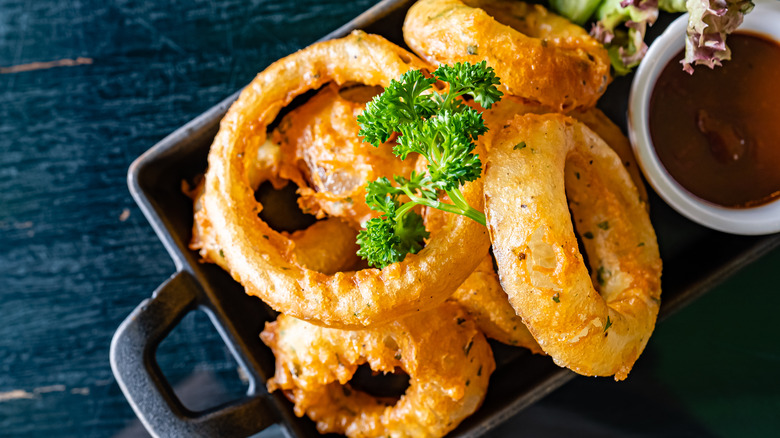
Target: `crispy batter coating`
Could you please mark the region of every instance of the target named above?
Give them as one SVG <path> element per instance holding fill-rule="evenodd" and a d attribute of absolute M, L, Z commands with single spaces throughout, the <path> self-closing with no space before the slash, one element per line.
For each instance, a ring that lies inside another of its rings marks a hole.
<path fill-rule="evenodd" d="M 366 102 L 382 88 L 355 86 L 341 90 L 332 82 L 304 104 L 287 114 L 273 134 L 273 141 L 281 147 L 280 167 L 278 173 L 280 178 L 294 181 L 299 187 L 299 203 L 303 210 L 314 214 L 320 219 L 326 216 L 342 218 L 358 229 L 369 219 L 380 214 L 368 207 L 365 201 L 365 185 L 379 177 L 397 175 L 408 177 L 414 167 L 417 154 L 413 154 L 405 160 L 398 159 L 392 152 L 392 145 L 388 144 L 376 148 L 367 143 L 362 142 L 358 136 L 359 127 L 356 118 L 364 110 Z"/>
<path fill-rule="evenodd" d="M 295 262 L 308 268 L 326 274 L 330 274 L 350 269 L 359 264 L 360 260 L 356 253 L 358 248 L 356 241 L 357 231 L 347 223 L 337 218 L 327 218 L 315 223 L 306 229 L 289 234 L 285 233 L 293 244 L 293 255 Z M 193 224 L 192 237 L 189 245 L 190 249 L 199 251 L 202 261 L 216 264 L 227 271 L 228 269 L 224 254 L 216 240 L 215 234 L 202 204 L 203 186 L 202 180 L 193 191 L 185 190 L 193 198 L 195 219 Z"/>
<path fill-rule="evenodd" d="M 512 304 L 543 349 L 558 364 L 585 375 L 614 376 L 616 380 L 624 379 L 643 350 L 653 330 L 660 302 L 661 263 L 654 231 L 636 188 L 617 155 L 587 127 L 573 119 L 558 114 L 536 115 L 515 116 L 507 128 L 495 134 L 486 165 L 485 182 L 486 215 L 501 280 Z M 593 271 L 589 273 L 580 253 L 571 220 L 573 216 Z"/>
<path fill-rule="evenodd" d="M 505 344 L 526 348 L 537 354 L 544 354 L 544 352 L 528 330 L 509 302 L 508 297 L 501 286 L 490 255 L 489 254 L 477 268 L 452 295 L 450 300 L 457 302 L 474 320 L 478 328 L 488 337 L 496 340 Z"/>
<path fill-rule="evenodd" d="M 579 107 L 592 107 L 603 93 L 611 79 L 608 53 L 598 41 L 588 35 L 585 30 L 563 18 L 547 11 L 542 6 L 507 0 L 420 0 L 410 8 L 403 26 L 404 38 L 410 48 L 424 59 L 434 64 L 452 64 L 458 62 L 474 62 L 485 60 L 496 72 L 507 94 L 538 102 L 557 111 L 564 111 Z"/>
<path fill-rule="evenodd" d="M 408 70 L 428 67 L 413 55 L 377 36 L 356 31 L 344 38 L 315 44 L 276 62 L 259 74 L 244 90 L 225 116 L 210 151 L 201 212 L 213 232 L 215 245 L 224 256 L 226 268 L 249 294 L 258 296 L 273 308 L 289 315 L 330 327 L 357 328 L 381 324 L 423 309 L 435 308 L 469 275 L 488 251 L 489 241 L 485 228 L 468 218 L 450 214 L 441 230 L 433 234 L 424 249 L 382 269 L 364 269 L 353 272 L 337 272 L 331 275 L 305 268 L 294 258 L 295 244 L 289 237 L 275 231 L 257 216 L 263 207 L 254 197 L 253 185 L 268 174 L 253 163 L 260 162 L 272 166 L 279 153 L 272 146 L 266 154 L 266 128 L 282 108 L 298 95 L 331 82 L 341 85 L 354 83 L 383 87 Z M 467 202 L 477 208 L 482 208 L 482 191 L 481 180 L 465 185 L 463 192 Z M 460 251 L 461 246 L 471 251 Z"/>
<path fill-rule="evenodd" d="M 267 325 L 260 338 L 273 350 L 276 360 L 276 374 L 268 383 L 268 391 L 283 390 L 295 405 L 295 412 L 297 416 L 309 415 L 321 433 L 340 433 L 352 437 L 387 436 L 398 437 L 443 436 L 479 407 L 486 394 L 489 377 L 496 366 L 488 343 L 462 309 L 454 303 L 444 303 L 440 307 L 379 327 L 354 331 L 324 328 L 284 315 Z M 384 401 L 350 387 L 349 382 L 359 366 L 366 363 L 376 372 L 390 373 L 399 368 L 409 375 L 409 386 L 405 394 L 393 405 L 388 406 Z"/>
<path fill-rule="evenodd" d="M 595 107 L 584 109 L 575 109 L 565 114 L 583 123 L 600 137 L 617 153 L 639 191 L 640 197 L 645 204 L 645 208 L 649 208 L 647 191 L 629 141 L 618 126 L 607 117 L 600 109 Z M 551 110 L 539 104 L 525 102 L 521 99 L 513 96 L 506 96 L 490 109 L 483 112 L 485 123 L 489 130 L 486 137 L 491 136 L 502 129 L 516 115 L 521 115 L 530 113 L 537 114 L 547 114 Z M 486 147 L 490 147 L 490 140 L 484 140 Z"/>
<path fill-rule="evenodd" d="M 591 108 L 587 109 L 579 109 L 571 111 L 567 115 L 574 118 L 584 124 L 606 143 L 609 147 L 615 151 L 619 157 L 623 165 L 628 172 L 639 193 L 640 198 L 643 203 L 646 210 L 649 210 L 648 195 L 639 166 L 633 153 L 629 139 L 625 136 L 620 128 L 605 115 L 602 111 L 597 108 Z"/>
<path fill-rule="evenodd" d="M 408 176 L 414 166 L 416 156 L 403 161 L 396 158 L 390 144 L 376 148 L 359 140 L 356 118 L 376 91 L 376 87 L 353 86 L 342 89 L 330 83 L 300 106 L 284 116 L 270 137 L 274 138 L 261 146 L 257 159 L 250 163 L 250 184 L 254 190 L 267 179 L 279 188 L 291 180 L 299 187 L 301 209 L 328 219 L 317 222 L 308 228 L 286 235 L 294 244 L 293 255 L 297 264 L 325 274 L 330 274 L 354 268 L 360 261 L 357 255 L 356 234 L 362 222 L 376 215 L 365 203 L 365 184 L 380 176 L 397 175 Z M 226 263 L 221 255 L 202 205 L 203 186 L 202 181 L 190 195 L 194 200 L 195 219 L 190 249 L 199 250 L 204 261 L 215 263 L 226 269 Z"/>
<path fill-rule="evenodd" d="M 345 222 L 338 218 L 328 218 L 316 222 L 306 229 L 294 232 L 289 237 L 295 246 L 294 255 L 296 263 L 309 269 L 326 274 L 330 274 L 351 269 L 361 261 L 356 253 L 358 249 L 356 241 L 357 231 Z"/>

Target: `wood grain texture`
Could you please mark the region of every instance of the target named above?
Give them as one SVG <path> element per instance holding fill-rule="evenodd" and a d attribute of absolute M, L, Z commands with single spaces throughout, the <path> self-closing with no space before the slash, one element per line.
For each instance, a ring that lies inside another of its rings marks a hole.
<path fill-rule="evenodd" d="M 0 389 L 0 436 L 112 436 L 135 418 L 111 375 L 107 356 L 112 333 L 129 312 L 175 270 L 172 262 L 128 193 L 125 180 L 129 163 L 160 139 L 250 81 L 263 66 L 318 39 L 372 5 L 374 1 L 189 1 L 26 1 L 0 0 L 0 68 L 84 57 L 92 63 L 0 74 Z M 212 379 L 229 391 L 241 391 L 235 364 L 206 317 L 188 317 L 163 345 L 158 356 L 172 383 L 186 382 L 194 363 Z"/>
<path fill-rule="evenodd" d="M 134 159 L 166 135 L 244 85 L 268 63 L 316 40 L 372 5 L 374 0 L 343 1 L 195 0 L 187 2 L 140 0 L 0 0 L 0 117 L 0 437 L 70 437 L 143 436 L 143 432 L 113 378 L 108 361 L 109 341 L 121 320 L 175 270 L 172 262 L 128 193 L 125 180 L 128 166 Z M 629 381 L 619 386 L 608 380 L 578 379 L 512 420 L 490 436 L 769 436 L 779 430 L 780 389 L 775 378 L 780 354 L 775 313 L 780 295 L 777 284 L 780 249 L 711 293 L 704 302 L 669 319 L 668 329 L 661 326 Z M 203 313 L 188 315 L 160 347 L 157 359 L 187 406 L 197 410 L 244 391 L 235 363 Z M 687 229 L 665 230 L 667 251 L 673 252 L 672 240 L 685 245 Z M 42 64 L 82 58 L 92 61 L 78 65 L 31 69 Z M 13 66 L 27 66 L 17 73 L 6 73 Z M 748 344 L 743 339 L 745 332 L 753 336 Z"/>

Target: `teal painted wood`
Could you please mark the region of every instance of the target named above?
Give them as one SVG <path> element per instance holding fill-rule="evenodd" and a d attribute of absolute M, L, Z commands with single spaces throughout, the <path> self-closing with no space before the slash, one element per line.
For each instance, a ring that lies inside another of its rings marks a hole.
<path fill-rule="evenodd" d="M 374 1 L 190 1 L 39 1 L 0 0 L 0 309 L 0 437 L 33 436 L 143 436 L 143 431 L 112 377 L 107 355 L 111 336 L 126 315 L 174 272 L 174 265 L 127 192 L 125 181 L 127 167 L 135 158 L 166 135 L 246 84 L 264 65 L 321 37 L 369 7 Z M 753 300 L 764 309 L 777 308 L 779 250 L 713 292 L 704 301 L 721 303 L 696 312 L 696 305 L 671 318 L 668 331 L 662 325 L 628 382 L 617 385 L 607 379 L 577 379 L 491 434 L 506 438 L 522 431 L 534 436 L 570 436 L 573 428 L 582 436 L 734 436 L 740 422 L 755 436 L 780 428 L 771 413 L 780 408 L 780 392 L 775 379 L 760 385 L 761 375 L 774 376 L 779 349 L 771 311 L 750 312 Z M 157 357 L 169 380 L 190 409 L 203 409 L 241 394 L 245 389 L 233 359 L 206 317 L 198 313 L 189 315 L 163 343 Z M 733 311 L 739 313 L 734 330 L 715 331 L 717 339 L 706 339 L 694 358 L 680 353 L 680 348 L 708 337 L 693 328 L 703 325 L 723 325 Z M 671 255 L 692 242 L 697 228 L 663 229 L 665 251 Z M 737 402 L 733 422 L 718 413 L 728 400 L 705 385 L 726 379 L 731 382 L 724 386 Z M 667 260 L 667 272 L 676 283 L 685 282 L 684 256 Z M 47 68 L 49 62 L 80 58 L 79 66 Z M 741 349 L 746 332 L 759 337 Z M 733 308 L 724 309 L 724 301 L 739 294 Z M 681 363 L 675 364 L 669 355 L 679 355 Z M 696 373 L 684 361 L 696 363 Z M 716 348 L 726 344 L 726 354 Z"/>
<path fill-rule="evenodd" d="M 107 358 L 112 333 L 131 310 L 174 272 L 174 265 L 128 193 L 125 176 L 131 162 L 160 139 L 250 81 L 263 66 L 324 36 L 372 5 L 374 1 L 95 1 L 0 1 L 0 199 L 0 436 L 112 436 L 136 420 L 113 378 Z M 234 395 L 244 390 L 232 358 L 204 315 L 189 316 L 164 343 L 158 357 L 173 384 L 185 383 L 184 392 L 207 388 Z M 36 68 L 27 64 L 88 57 L 90 64 L 9 73 L 8 67 Z M 195 400 L 195 407 L 207 407 L 220 400 Z M 194 383 L 189 366 L 199 364 Z"/>

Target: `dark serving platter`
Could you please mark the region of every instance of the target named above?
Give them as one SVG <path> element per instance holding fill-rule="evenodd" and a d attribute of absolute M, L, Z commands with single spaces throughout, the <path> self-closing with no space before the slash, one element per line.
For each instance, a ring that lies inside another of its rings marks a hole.
<path fill-rule="evenodd" d="M 219 121 L 237 96 L 238 91 L 161 141 L 136 160 L 129 169 L 128 180 L 130 191 L 173 259 L 177 272 L 136 308 L 118 328 L 111 345 L 111 365 L 119 385 L 144 426 L 155 436 L 250 436 L 273 424 L 280 423 L 289 437 L 319 437 L 312 421 L 294 416 L 291 403 L 280 393 L 267 394 L 264 382 L 274 374 L 274 356 L 258 337 L 266 321 L 274 320 L 277 314 L 258 299 L 247 296 L 240 285 L 215 265 L 200 263 L 198 254 L 187 248 L 192 228 L 192 201 L 182 193 L 181 183 L 205 171 L 209 147 L 218 129 Z M 722 281 L 780 244 L 780 234 L 756 237 L 729 235 L 702 227 L 682 217 L 651 192 L 651 218 L 655 226 L 664 263 L 662 304 L 659 321 L 693 301 Z M 202 412 L 194 412 L 183 406 L 154 359 L 158 345 L 186 314 L 195 309 L 204 310 L 250 381 L 246 397 Z M 524 350 L 493 344 L 498 367 L 493 376 L 484 405 L 449 435 L 456 438 L 480 436 L 573 378 L 575 374 L 554 364 L 549 358 L 531 355 Z M 401 26 L 406 12 L 414 0 L 385 0 L 322 39 L 342 37 L 355 28 L 379 34 L 402 46 Z M 615 79 L 598 106 L 625 129 L 625 116 L 631 76 Z M 675 17 L 663 14 L 650 33 L 650 38 L 659 34 Z"/>

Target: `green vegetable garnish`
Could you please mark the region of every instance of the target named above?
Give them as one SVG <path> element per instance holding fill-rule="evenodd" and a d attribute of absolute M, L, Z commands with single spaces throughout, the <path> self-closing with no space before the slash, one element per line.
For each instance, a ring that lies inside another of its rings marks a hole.
<path fill-rule="evenodd" d="M 600 286 L 604 286 L 606 283 L 606 275 L 608 274 L 604 267 L 600 266 L 597 270 L 597 281 Z"/>
<path fill-rule="evenodd" d="M 550 5 L 552 9 L 561 15 L 569 19 L 573 22 L 581 26 L 585 24 L 594 13 L 602 2 L 602 0 L 550 0 Z"/>
<path fill-rule="evenodd" d="M 366 190 L 366 201 L 371 209 L 384 213 L 380 217 L 369 220 L 357 238 L 360 249 L 357 254 L 368 261 L 370 265 L 381 268 L 404 259 L 406 254 L 419 252 L 429 234 L 425 229 L 420 215 L 412 210 L 415 206 L 422 205 L 465 216 L 485 225 L 485 215 L 467 204 L 460 189 L 464 183 L 478 179 L 481 175 L 481 162 L 478 156 L 472 153 L 476 139 L 487 131 L 480 113 L 464 104 L 459 97 L 469 95 L 484 108 L 490 108 L 504 94 L 495 87 L 500 83 L 493 70 L 484 61 L 477 64 L 459 63 L 452 66 L 442 65 L 427 78 L 417 70 L 407 72 L 397 81 L 393 80 L 383 93 L 375 97 L 357 119 L 361 128 L 359 132 L 365 141 L 377 147 L 389 140 L 394 133 L 400 134 L 393 150 L 394 154 L 403 160 L 413 151 L 420 154 L 428 160 L 427 172 L 412 172 L 409 178 L 394 175 L 393 180 L 382 178 L 368 184 Z M 432 88 L 437 79 L 450 84 L 446 92 L 439 92 Z M 438 198 L 443 191 L 453 203 L 442 203 Z"/>
<path fill-rule="evenodd" d="M 689 21 L 686 33 L 686 48 L 683 67 L 686 72 L 693 73 L 692 64 L 703 64 L 712 68 L 731 58 L 731 52 L 725 44 L 727 35 L 733 32 L 742 22 L 743 16 L 751 11 L 754 6 L 753 0 L 550 0 L 550 6 L 555 11 L 579 25 L 583 25 L 590 20 L 596 20 L 591 30 L 591 34 L 603 43 L 607 49 L 616 75 L 628 74 L 640 63 L 648 48 L 644 40 L 647 27 L 652 25 L 657 18 L 659 9 L 670 12 L 689 12 Z"/>

